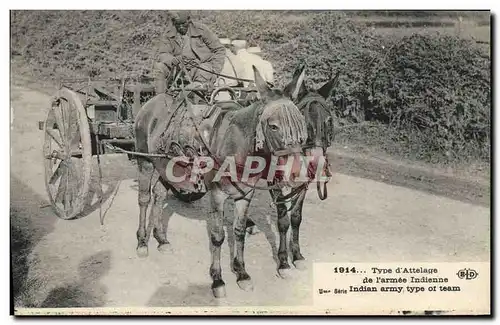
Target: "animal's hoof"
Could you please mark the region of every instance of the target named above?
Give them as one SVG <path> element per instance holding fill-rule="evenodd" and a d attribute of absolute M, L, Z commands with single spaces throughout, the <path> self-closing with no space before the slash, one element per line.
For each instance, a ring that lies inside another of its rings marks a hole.
<path fill-rule="evenodd" d="M 253 289 L 253 284 L 251 280 L 249 279 L 245 280 L 237 281 L 237 283 L 240 288 L 241 289 L 245 291 L 252 291 Z"/>
<path fill-rule="evenodd" d="M 254 226 L 247 228 L 247 233 L 250 235 L 255 235 L 261 232 L 258 228 L 257 226 Z"/>
<path fill-rule="evenodd" d="M 226 296 L 226 294 L 225 285 L 223 285 L 213 288 L 212 289 L 213 294 L 215 298 L 225 298 Z"/>
<path fill-rule="evenodd" d="M 292 273 L 290 268 L 281 268 L 283 269 L 278 269 L 278 273 L 281 278 L 284 279 L 290 278 Z"/>
<path fill-rule="evenodd" d="M 306 270 L 307 268 L 307 264 L 305 260 L 303 259 L 301 260 L 297 260 L 293 262 L 294 265 L 296 269 L 301 270 Z"/>
<path fill-rule="evenodd" d="M 161 244 L 157 246 L 158 251 L 164 254 L 172 252 L 172 249 L 170 243 L 163 243 L 165 244 Z"/>
<path fill-rule="evenodd" d="M 138 256 L 138 257 L 142 258 L 146 258 L 148 255 L 148 247 L 146 246 L 139 246 L 136 251 Z"/>

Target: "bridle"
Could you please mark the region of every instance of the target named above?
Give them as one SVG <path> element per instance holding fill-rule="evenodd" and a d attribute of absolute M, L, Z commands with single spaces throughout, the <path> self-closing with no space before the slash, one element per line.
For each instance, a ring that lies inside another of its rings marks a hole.
<path fill-rule="evenodd" d="M 331 115 L 329 116 L 333 118 L 333 117 L 331 112 L 326 108 L 327 104 L 325 100 L 321 95 L 314 93 L 308 94 L 301 99 L 297 105 L 299 109 L 304 116 L 307 116 L 306 112 L 309 112 L 312 104 L 317 103 Z M 303 148 L 305 153 L 305 150 L 318 146 L 318 144 L 322 147 L 325 162 L 328 167 L 328 159 L 326 155 L 326 150 L 330 145 L 333 138 L 333 130 L 328 130 L 328 128 L 324 128 L 323 134 L 320 134 L 321 138 L 320 142 L 317 143 L 316 138 L 308 138 L 308 140 Z M 320 200 L 325 200 L 328 196 L 327 186 L 328 180 L 323 183 L 323 191 L 321 191 L 321 186 L 319 180 L 317 182 L 317 190 L 318 196 Z M 326 170 L 328 179 L 332 176 L 327 168 Z M 319 121 L 319 123 L 323 123 L 323 121 Z M 330 131 L 332 135 L 330 139 Z M 307 124 L 307 118 L 306 121 Z"/>
<path fill-rule="evenodd" d="M 306 116 L 306 112 L 310 110 L 312 104 L 317 103 L 323 107 L 330 115 L 333 119 L 332 113 L 327 108 L 327 103 L 321 95 L 314 93 L 310 93 L 300 99 L 297 105 L 303 116 Z M 278 199 L 273 196 L 273 205 L 285 204 L 300 196 L 304 196 L 311 182 L 313 181 L 309 180 L 308 181 L 292 189 L 291 192 L 284 196 L 282 196 Z M 325 162 L 328 166 L 328 160 L 326 154 L 326 150 L 330 145 L 333 138 L 333 129 L 331 138 L 330 138 L 328 129 L 326 129 L 327 136 L 321 135 L 322 139 L 320 144 L 323 150 L 323 155 L 325 158 Z M 327 181 L 323 183 L 323 190 L 321 189 L 321 185 L 318 179 L 316 187 L 319 199 L 323 201 L 328 197 L 327 185 Z M 306 150 L 317 146 L 316 139 L 314 138 L 308 138 L 306 144 L 301 147 L 303 153 L 306 153 Z M 297 207 L 291 206 L 286 212 L 297 209 Z M 332 176 L 327 168 L 327 175 L 329 179 Z M 319 123 L 323 123 L 321 120 Z"/>

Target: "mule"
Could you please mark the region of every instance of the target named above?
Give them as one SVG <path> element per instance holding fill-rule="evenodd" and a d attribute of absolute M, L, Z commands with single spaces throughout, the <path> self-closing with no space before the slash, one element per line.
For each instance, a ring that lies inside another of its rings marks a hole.
<path fill-rule="evenodd" d="M 141 109 L 137 115 L 134 125 L 136 136 L 136 151 L 144 155 L 138 155 L 139 185 L 138 201 L 139 207 L 139 224 L 137 232 L 137 254 L 141 257 L 148 256 L 148 243 L 151 230 L 158 243 L 158 250 L 165 251 L 169 244 L 166 233 L 166 227 L 162 222 L 163 205 L 170 187 L 195 192 L 204 186 L 210 194 L 210 211 L 207 217 L 207 223 L 212 261 L 209 270 L 212 281 L 212 292 L 215 297 L 225 297 L 225 283 L 222 277 L 220 261 L 221 247 L 225 238 L 225 233 L 223 228 L 224 204 L 228 198 L 233 199 L 235 215 L 233 226 L 235 237 L 235 256 L 231 264 L 232 271 L 236 274 L 236 280 L 241 289 L 249 290 L 253 287 L 251 279 L 245 268 L 244 249 L 248 208 L 257 187 L 256 183 L 263 178 L 270 180 L 277 187 L 288 186 L 300 172 L 297 164 L 293 164 L 289 179 L 269 173 L 270 161 L 274 157 L 278 157 L 277 162 L 286 164 L 289 158 L 302 155 L 302 145 L 306 142 L 307 134 L 305 119 L 291 99 L 290 92 L 298 92 L 302 78 L 297 78 L 298 83 L 283 92 L 269 87 L 255 67 L 253 67 L 256 87 L 261 98 L 244 107 L 229 110 L 215 121 L 214 125 L 206 124 L 197 128 L 195 124 L 190 128 L 183 127 L 184 135 L 201 150 L 205 150 L 205 157 L 214 158 L 215 168 L 203 172 L 199 171 L 198 180 L 202 178 L 202 184 L 186 182 L 181 184 L 172 182 L 166 173 L 169 159 L 160 155 L 164 152 L 156 147 L 161 138 L 172 136 L 170 119 L 180 106 L 179 101 L 167 94 L 160 94 L 148 101 Z M 227 158 L 234 158 L 234 166 L 241 167 L 237 171 L 237 176 L 241 176 L 241 168 L 248 162 L 248 157 L 259 157 L 267 163 L 264 171 L 254 173 L 246 180 L 234 178 L 234 173 L 228 176 L 216 177 L 226 164 Z M 151 186 L 153 194 L 153 203 L 151 208 L 148 228 L 146 230 L 146 214 L 151 198 Z M 184 97 L 188 112 L 194 109 L 188 98 Z M 183 167 L 174 164 L 174 174 L 178 175 Z"/>
<path fill-rule="evenodd" d="M 295 70 L 292 82 L 286 86 L 284 92 L 293 94 L 291 99 L 295 102 L 305 118 L 307 127 L 307 138 L 304 150 L 304 155 L 314 157 L 309 171 L 316 175 L 316 168 L 321 167 L 318 163 L 319 159 L 323 158 L 325 163 L 322 176 L 331 177 L 331 173 L 328 167 L 327 150 L 333 140 L 333 115 L 327 102 L 331 95 L 333 90 L 338 84 L 339 75 L 338 73 L 317 90 L 307 87 L 305 82 L 298 80 L 304 77 L 305 65 L 301 64 Z M 277 226 L 279 234 L 278 263 L 278 272 L 283 277 L 287 277 L 291 268 L 288 260 L 289 256 L 286 239 L 287 233 L 291 224 L 290 249 L 291 261 L 296 268 L 300 269 L 305 268 L 305 259 L 301 252 L 299 241 L 299 232 L 302 219 L 302 213 L 304 201 L 307 190 L 307 185 L 291 189 L 274 189 L 270 190 L 271 196 L 276 203 L 277 217 Z M 326 183 L 323 183 L 323 192 L 320 188 L 321 184 L 318 179 L 317 185 L 318 195 L 321 200 L 326 199 L 327 194 Z M 255 229 L 248 232 L 255 233 Z M 253 225 L 250 229 L 257 227 Z M 298 89 L 295 85 L 299 85 Z"/>

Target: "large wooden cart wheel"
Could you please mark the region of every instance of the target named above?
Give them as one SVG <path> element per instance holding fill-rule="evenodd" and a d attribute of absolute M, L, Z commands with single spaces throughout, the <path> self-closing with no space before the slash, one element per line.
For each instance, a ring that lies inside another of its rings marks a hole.
<path fill-rule="evenodd" d="M 83 211 L 89 189 L 92 159 L 90 132 L 85 108 L 76 93 L 66 88 L 61 88 L 53 99 L 45 123 L 45 140 L 43 150 L 45 170 L 45 179 L 46 187 L 50 201 L 58 217 L 65 220 L 74 219 Z"/>

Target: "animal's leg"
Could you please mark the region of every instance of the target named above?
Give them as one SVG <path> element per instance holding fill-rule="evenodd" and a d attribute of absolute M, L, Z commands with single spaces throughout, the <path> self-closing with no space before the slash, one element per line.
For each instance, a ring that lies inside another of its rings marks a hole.
<path fill-rule="evenodd" d="M 234 258 L 232 265 L 232 270 L 237 274 L 237 282 L 240 288 L 247 291 L 252 289 L 252 283 L 251 278 L 245 269 L 244 254 L 244 247 L 247 222 L 247 214 L 249 205 L 253 196 L 254 191 L 250 191 L 244 198 L 235 201 L 235 218 L 233 227 L 235 236 L 235 245 L 236 255 Z"/>
<path fill-rule="evenodd" d="M 294 207 L 291 214 L 291 221 L 292 235 L 290 241 L 290 246 L 292 257 L 292 262 L 296 268 L 301 269 L 305 267 L 305 259 L 301 253 L 300 249 L 299 240 L 299 231 L 302 218 L 302 211 L 305 195 L 305 191 L 298 199 L 294 204 Z"/>
<path fill-rule="evenodd" d="M 221 247 L 225 238 L 225 234 L 223 226 L 224 214 L 224 203 L 227 197 L 225 193 L 217 187 L 214 187 L 211 191 L 211 208 L 207 222 L 209 237 L 210 235 L 210 248 L 212 260 L 210 268 L 210 275 L 213 281 L 212 286 L 212 292 L 216 298 L 221 298 L 226 296 L 225 288 L 225 283 L 222 278 L 222 274 L 220 262 L 221 254 Z"/>
<path fill-rule="evenodd" d="M 281 203 L 276 204 L 276 208 L 278 216 L 278 231 L 280 239 L 280 242 L 278 250 L 278 273 L 282 278 L 286 278 L 288 276 L 290 269 L 290 264 L 288 264 L 288 251 L 286 245 L 286 237 L 288 230 L 290 226 L 290 218 L 289 213 L 290 207 L 290 203 L 283 203 L 281 202 L 283 195 L 288 194 L 278 190 L 269 191 L 274 202 L 278 201 Z"/>
<path fill-rule="evenodd" d="M 153 188 L 153 194 L 154 196 L 153 203 L 150 214 L 150 220 L 152 220 L 154 225 L 153 232 L 153 237 L 157 240 L 158 244 L 158 250 L 161 252 L 167 252 L 169 245 L 166 232 L 167 228 L 164 222 L 163 217 L 163 205 L 167 196 L 167 190 L 160 180 L 158 179 L 155 184 Z"/>
<path fill-rule="evenodd" d="M 278 217 L 277 221 L 279 236 L 278 260 L 279 262 L 278 271 L 279 275 L 283 278 L 287 278 L 290 268 L 288 261 L 287 243 L 286 239 L 288 230 L 290 226 L 290 220 L 287 209 L 287 206 L 283 204 L 277 204 L 277 213 Z M 274 192 L 273 195 L 275 197 L 278 195 Z"/>
<path fill-rule="evenodd" d="M 139 224 L 138 229 L 136 235 L 137 235 L 138 245 L 136 250 L 139 257 L 146 257 L 148 254 L 148 249 L 147 244 L 149 235 L 146 229 L 146 215 L 151 196 L 151 180 L 153 176 L 154 172 L 154 167 L 152 163 L 142 158 L 138 158 L 139 179 L 138 180 L 139 183 L 138 200 L 140 210 L 139 215 Z"/>

